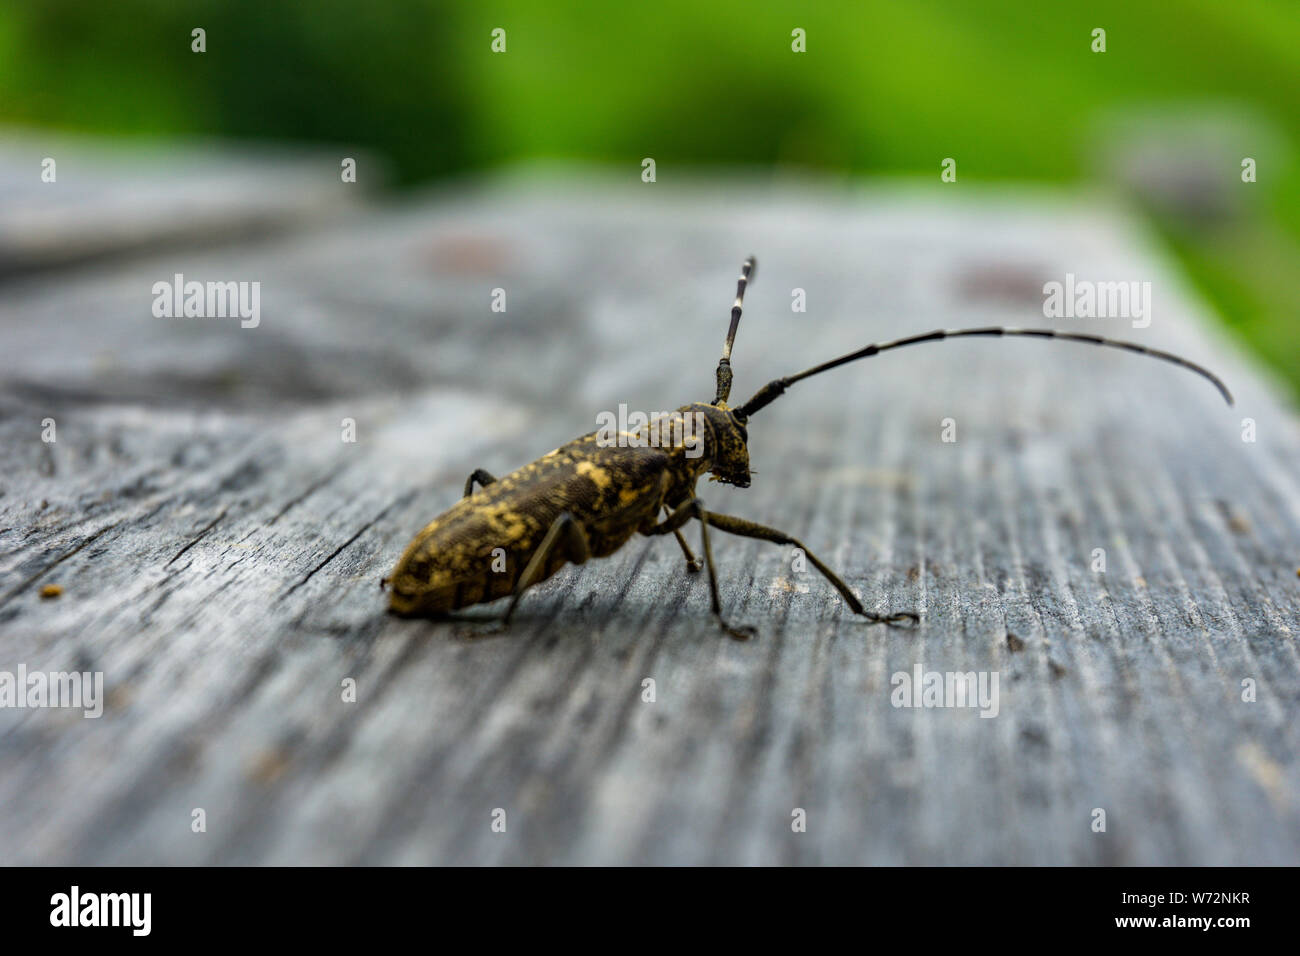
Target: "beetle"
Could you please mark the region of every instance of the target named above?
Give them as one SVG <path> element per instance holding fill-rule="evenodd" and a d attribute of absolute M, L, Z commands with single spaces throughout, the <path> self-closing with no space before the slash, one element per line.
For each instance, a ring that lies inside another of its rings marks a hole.
<path fill-rule="evenodd" d="M 726 338 L 716 372 L 715 399 L 681 406 L 674 414 L 669 441 L 654 443 L 656 422 L 620 434 L 616 442 L 603 430 L 583 435 L 499 480 L 480 468 L 467 478 L 462 499 L 416 534 L 383 584 L 391 582 L 389 610 L 397 615 L 441 617 L 464 607 L 510 597 L 502 621 L 509 624 L 525 590 L 566 566 L 611 555 L 638 533 L 645 536 L 675 535 L 691 572 L 706 570 L 713 616 L 726 633 L 741 640 L 753 635 L 753 627 L 731 625 L 723 618 L 709 529 L 799 548 L 858 616 L 870 623 L 916 624 L 920 616 L 909 611 L 880 615 L 868 611 L 847 584 L 796 538 L 777 529 L 707 509 L 695 490 L 701 476 L 741 488 L 749 487 L 748 421 L 797 382 L 846 364 L 906 346 L 964 337 L 1027 337 L 1065 340 L 1123 349 L 1177 364 L 1209 379 L 1231 406 L 1233 399 L 1225 384 L 1209 370 L 1171 353 L 1094 335 L 1051 330 L 990 327 L 935 331 L 871 345 L 762 386 L 749 400 L 734 408 L 728 406 L 732 381 L 731 357 L 747 285 L 755 276 L 756 260 L 750 256 L 742 266 Z M 702 561 L 694 555 L 680 530 L 691 520 L 700 522 Z M 678 424 L 700 423 L 696 435 Z"/>

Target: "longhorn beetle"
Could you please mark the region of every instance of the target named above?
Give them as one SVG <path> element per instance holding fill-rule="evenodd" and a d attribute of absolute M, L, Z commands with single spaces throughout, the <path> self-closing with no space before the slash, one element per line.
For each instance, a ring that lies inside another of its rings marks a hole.
<path fill-rule="evenodd" d="M 647 426 L 623 437 L 636 439 L 614 447 L 596 431 L 578 438 L 499 480 L 479 468 L 467 478 L 462 500 L 423 529 L 406 548 L 391 576 L 390 611 L 399 615 L 440 617 L 460 608 L 511 596 L 502 621 L 508 625 L 524 592 L 566 565 L 612 554 L 637 533 L 648 536 L 675 535 L 691 572 L 702 568 L 680 531 L 689 521 L 698 519 L 713 615 L 726 633 L 741 640 L 754 634 L 753 628 L 728 624 L 722 615 L 709 528 L 798 548 L 865 621 L 892 625 L 920 621 L 911 611 L 880 615 L 867 611 L 849 586 L 796 538 L 774 528 L 708 510 L 694 489 L 701 476 L 742 488 L 750 486 L 747 424 L 753 415 L 780 397 L 792 384 L 840 366 L 901 347 L 959 337 L 1017 336 L 1074 341 L 1124 349 L 1174 363 L 1208 378 L 1231 406 L 1232 398 L 1224 383 L 1207 369 L 1172 354 L 1133 343 L 1071 332 L 993 327 L 935 331 L 869 346 L 765 385 L 736 409 L 727 406 L 732 380 L 730 357 L 741 316 L 744 292 L 756 269 L 753 256 L 742 266 L 725 343 L 717 368 L 714 401 L 684 405 L 673 414 L 703 423 L 702 434 L 691 437 L 677 430 L 667 446 L 649 447 Z"/>

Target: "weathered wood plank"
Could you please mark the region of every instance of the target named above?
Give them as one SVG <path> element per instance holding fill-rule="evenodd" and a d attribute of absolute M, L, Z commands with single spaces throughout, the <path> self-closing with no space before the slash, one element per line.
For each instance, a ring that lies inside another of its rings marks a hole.
<path fill-rule="evenodd" d="M 351 149 L 331 152 L 266 148 L 260 151 L 216 143 L 183 145 L 139 143 L 120 147 L 59 132 L 0 129 L 0 276 L 28 273 L 121 254 L 170 247 L 229 242 L 316 222 L 346 210 L 385 178 L 381 164 Z M 343 183 L 339 169 L 344 154 L 361 164 L 355 182 Z"/>
<path fill-rule="evenodd" d="M 0 669 L 102 669 L 110 704 L 98 721 L 57 710 L 0 710 L 0 861 L 114 863 L 626 863 L 1294 863 L 1300 856 L 1296 733 L 1300 435 L 1272 391 L 1199 316 L 1199 308 L 1118 214 L 1040 197 L 900 197 L 545 182 L 433 197 L 305 237 L 180 252 L 8 285 L 0 309 L 0 629 Z M 784 548 L 717 536 L 726 611 L 762 631 L 747 645 L 720 638 L 710 619 L 705 582 L 685 575 L 672 542 L 639 540 L 611 559 L 568 570 L 529 595 L 509 636 L 476 637 L 478 626 L 388 619 L 376 582 L 420 525 L 453 502 L 474 466 L 501 474 L 595 425 L 595 412 L 620 404 L 651 411 L 710 396 L 736 265 L 750 251 L 761 261 L 735 352 L 738 391 L 866 342 L 943 325 L 1043 323 L 1041 283 L 1065 275 L 1152 281 L 1156 317 L 1147 330 L 1114 320 L 1073 320 L 1074 326 L 1181 351 L 1222 371 L 1240 400 L 1228 411 L 1204 382 L 1139 358 L 1066 345 L 979 341 L 907 351 L 801 384 L 751 423 L 752 489 L 701 488 L 709 506 L 788 529 L 844 573 L 873 610 L 923 609 L 918 631 L 860 626 L 816 575 L 793 573 Z M 150 285 L 179 271 L 196 278 L 262 281 L 262 323 L 153 318 Z M 999 716 L 890 706 L 891 674 L 923 670 L 998 672 Z M 192 808 L 208 811 L 208 833 L 190 833 Z M 1093 807 L 1107 809 L 1108 833 L 1090 832 Z M 507 290 L 508 312 L 490 312 L 491 289 Z M 1257 421 L 1258 442 L 1240 441 L 1242 416 Z M 792 289 L 807 290 L 808 313 L 790 312 Z M 40 441 L 42 418 L 57 419 L 57 443 Z M 792 808 L 808 811 L 807 833 L 791 832 Z M 340 701 L 345 677 L 358 681 L 358 703 Z M 358 442 L 341 441 L 341 419 L 356 419 Z M 507 834 L 489 830 L 496 807 L 508 812 Z M 1258 702 L 1241 702 L 1242 679 L 1257 681 Z M 957 420 L 958 441 L 940 441 L 944 417 Z M 656 680 L 657 702 L 642 702 L 642 679 Z M 1104 575 L 1089 567 L 1097 547 L 1108 552 Z M 57 601 L 37 596 L 47 582 L 65 588 Z"/>

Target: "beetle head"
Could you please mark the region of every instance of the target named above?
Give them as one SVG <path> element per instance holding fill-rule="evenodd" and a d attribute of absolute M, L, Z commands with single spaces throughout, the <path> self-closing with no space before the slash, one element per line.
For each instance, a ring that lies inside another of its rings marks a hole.
<path fill-rule="evenodd" d="M 750 485 L 751 477 L 747 444 L 748 436 L 745 424 L 725 405 L 695 403 L 682 410 L 701 414 L 706 425 L 705 453 L 709 462 L 708 470 L 713 480 L 743 488 Z"/>

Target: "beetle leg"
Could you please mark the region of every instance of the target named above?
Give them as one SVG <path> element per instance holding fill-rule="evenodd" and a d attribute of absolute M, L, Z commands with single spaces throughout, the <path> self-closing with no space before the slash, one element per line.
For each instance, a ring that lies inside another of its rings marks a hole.
<path fill-rule="evenodd" d="M 854 612 L 867 618 L 870 623 L 882 623 L 894 625 L 909 621 L 914 624 L 920 621 L 918 615 L 910 612 L 903 612 L 882 616 L 865 611 L 857 597 L 838 576 L 797 539 L 781 531 L 744 519 L 711 512 L 703 519 L 718 529 L 741 536 L 763 540 L 779 544 L 791 545 L 802 550 L 807 558 L 817 569 L 841 594 Z"/>
<path fill-rule="evenodd" d="M 532 556 L 517 582 L 509 605 L 502 620 L 502 625 L 508 625 L 525 590 L 534 584 L 540 576 L 552 551 L 559 545 L 568 560 L 576 564 L 585 563 L 589 557 L 589 545 L 585 531 L 572 514 L 566 511 L 558 516 L 551 525 L 539 546 Z"/>
<path fill-rule="evenodd" d="M 687 562 L 686 567 L 688 572 L 693 573 L 698 573 L 703 567 L 701 560 L 694 555 L 680 530 L 675 530 L 673 533 L 683 552 Z M 665 515 L 671 515 L 671 511 L 666 504 L 664 508 Z"/>
<path fill-rule="evenodd" d="M 494 476 L 482 469 L 475 469 L 467 479 L 465 485 L 463 498 L 467 498 L 471 497 L 476 481 L 480 486 L 485 487 L 493 483 L 497 480 Z"/>
<path fill-rule="evenodd" d="M 699 498 L 693 498 L 678 507 L 660 523 L 643 532 L 647 535 L 658 535 L 677 532 L 689 520 L 699 518 L 700 522 L 705 567 L 707 571 L 711 598 L 712 610 L 720 626 L 732 637 L 739 640 L 747 640 L 755 634 L 754 628 L 746 626 L 732 626 L 723 618 L 715 568 L 711 550 L 707 521 L 708 514 Z"/>

